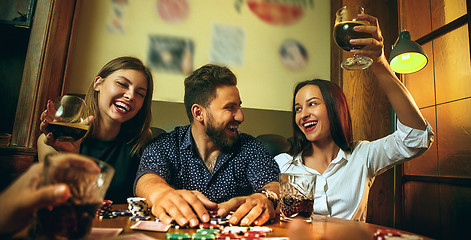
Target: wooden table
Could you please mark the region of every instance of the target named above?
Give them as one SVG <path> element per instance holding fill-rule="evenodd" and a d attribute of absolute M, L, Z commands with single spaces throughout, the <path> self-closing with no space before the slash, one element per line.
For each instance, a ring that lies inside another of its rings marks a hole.
<path fill-rule="evenodd" d="M 378 225 L 353 221 L 325 216 L 315 215 L 311 224 L 313 231 L 313 239 L 372 239 L 375 232 L 379 229 L 385 229 L 394 230 L 394 229 Z M 157 239 L 165 239 L 165 234 L 173 232 L 184 232 L 190 234 L 196 233 L 196 229 L 179 229 L 171 228 L 166 232 L 157 232 L 134 230 L 129 228 L 136 223 L 136 221 L 131 221 L 129 217 L 117 217 L 113 219 L 95 219 L 93 227 L 98 228 L 122 228 L 123 230 L 121 234 L 130 234 L 141 233 Z M 284 238 L 288 237 L 288 229 L 289 223 L 281 221 L 277 218 L 264 226 L 270 227 L 273 231 L 267 234 L 268 238 L 284 237 Z M 113 205 L 113 210 L 119 210 L 126 209 L 127 205 Z M 430 238 L 419 236 L 426 240 L 430 239 Z M 412 234 L 404 231 L 400 231 L 401 233 Z"/>

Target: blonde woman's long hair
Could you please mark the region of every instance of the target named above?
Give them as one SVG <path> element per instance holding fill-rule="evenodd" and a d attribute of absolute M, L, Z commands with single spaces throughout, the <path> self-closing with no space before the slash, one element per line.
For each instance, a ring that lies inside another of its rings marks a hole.
<path fill-rule="evenodd" d="M 104 79 L 115 71 L 125 69 L 130 69 L 142 72 L 145 76 L 147 80 L 147 92 L 142 106 L 138 113 L 131 119 L 123 123 L 121 126 L 119 135 L 124 137 L 125 141 L 129 144 L 134 144 L 130 155 L 140 154 L 147 143 L 150 139 L 152 134 L 150 129 L 151 121 L 151 106 L 153 90 L 153 78 L 149 69 L 144 65 L 140 59 L 132 57 L 120 57 L 110 61 L 99 71 L 98 76 Z M 97 136 L 101 118 L 98 103 L 98 98 L 99 92 L 95 91 L 95 90 L 93 81 L 85 97 L 85 101 L 88 108 L 83 114 L 83 118 L 94 115 L 95 119 L 91 126 L 86 138 Z"/>

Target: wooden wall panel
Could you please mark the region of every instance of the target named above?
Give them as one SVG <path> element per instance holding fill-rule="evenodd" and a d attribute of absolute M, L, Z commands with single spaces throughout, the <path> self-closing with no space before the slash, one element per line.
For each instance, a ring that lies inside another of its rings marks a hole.
<path fill-rule="evenodd" d="M 442 228 L 440 239 L 469 239 L 469 229 L 471 222 L 470 218 L 471 214 L 471 206 L 470 202 L 471 196 L 471 189 L 470 187 L 441 184 L 440 187 L 440 202 L 441 230 Z"/>
<path fill-rule="evenodd" d="M 431 183 L 407 182 L 404 186 L 404 214 L 405 218 L 402 229 L 429 237 L 434 238 L 439 238 L 441 235 L 440 224 L 439 191 L 439 184 Z"/>
<path fill-rule="evenodd" d="M 436 92 L 437 104 L 467 97 L 471 97 L 471 65 L 469 53 L 470 53 L 468 31 L 467 26 L 463 26 L 455 30 L 434 40 L 433 41 L 434 47 L 435 69 Z"/>
<path fill-rule="evenodd" d="M 432 41 L 423 46 L 423 48 L 428 57 L 428 63 L 426 67 L 420 71 L 402 76 L 404 83 L 407 88 L 416 102 L 417 106 L 421 108 L 427 107 L 435 105 L 435 93 L 434 70 L 434 59 L 432 45 Z"/>
<path fill-rule="evenodd" d="M 400 23 L 401 21 L 400 29 L 409 31 L 411 34 L 412 40 L 414 40 L 424 36 L 433 30 L 430 21 L 431 12 L 430 14 L 430 0 L 414 0 L 412 1 L 400 1 L 399 7 L 400 15 Z"/>
<path fill-rule="evenodd" d="M 466 0 L 432 0 L 430 4 L 431 8 L 431 16 L 432 30 L 435 30 L 441 27 L 466 14 L 467 12 Z"/>
<path fill-rule="evenodd" d="M 410 161 L 404 163 L 404 174 L 409 175 L 431 175 L 433 176 L 438 175 L 439 171 L 438 167 L 437 144 L 438 141 L 434 141 L 428 150 L 424 154 L 417 158 Z M 432 129 L 436 129 L 436 106 L 431 106 L 433 107 L 429 107 L 421 109 L 420 110 L 424 117 L 429 123 Z"/>
<path fill-rule="evenodd" d="M 437 127 L 438 155 L 440 170 L 440 176 L 448 176 L 471 177 L 471 149 L 470 145 L 471 139 L 471 98 L 453 102 L 437 106 Z"/>

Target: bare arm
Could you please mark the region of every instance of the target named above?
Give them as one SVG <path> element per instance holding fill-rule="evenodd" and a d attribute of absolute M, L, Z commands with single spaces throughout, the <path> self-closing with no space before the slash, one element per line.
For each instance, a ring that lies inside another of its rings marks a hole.
<path fill-rule="evenodd" d="M 170 224 L 173 219 L 181 226 L 188 224 L 192 227 L 197 226 L 200 220 L 207 223 L 210 219 L 209 215 L 206 209 L 213 209 L 217 207 L 216 203 L 212 202 L 201 193 L 197 191 L 181 190 L 177 190 L 171 187 L 163 178 L 156 174 L 148 173 L 141 177 L 136 184 L 136 194 L 147 199 L 154 215 L 166 224 Z"/>
<path fill-rule="evenodd" d="M 271 219 L 275 217 L 275 210 L 278 206 L 273 206 L 273 204 L 264 194 L 260 193 L 256 193 L 247 196 L 237 197 L 233 198 L 226 202 L 219 204 L 218 215 L 225 215 L 231 210 L 235 211 L 229 220 L 230 224 L 236 224 L 240 222 L 241 225 L 251 225 L 252 223 L 256 225 L 262 225 Z M 271 191 L 275 193 L 279 196 L 280 191 L 278 182 L 270 182 L 261 188 Z"/>
<path fill-rule="evenodd" d="M 351 50 L 352 53 L 367 56 L 373 59 L 372 69 L 380 86 L 385 93 L 395 112 L 399 120 L 405 125 L 415 129 L 426 130 L 426 125 L 425 120 L 419 110 L 414 100 L 409 92 L 392 70 L 384 54 L 384 48 L 383 39 L 377 18 L 369 15 L 360 15 L 359 19 L 367 20 L 372 25 L 368 26 L 359 26 L 357 31 L 372 33 L 373 38 L 361 39 L 356 39 L 351 41 L 352 44 L 361 45 L 366 45 L 364 48 L 360 49 Z"/>

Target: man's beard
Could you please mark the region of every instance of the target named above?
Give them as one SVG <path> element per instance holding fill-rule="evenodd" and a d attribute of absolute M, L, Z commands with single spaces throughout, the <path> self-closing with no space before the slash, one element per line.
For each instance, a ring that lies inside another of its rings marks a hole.
<path fill-rule="evenodd" d="M 236 142 L 238 138 L 238 134 L 237 134 L 233 136 L 228 136 L 225 132 L 225 126 L 220 128 L 217 127 L 212 124 L 213 123 L 213 119 L 211 115 L 210 114 L 208 115 L 209 119 L 206 129 L 205 127 L 205 132 L 214 143 L 214 144 L 218 146 L 223 150 L 227 150 L 231 149 L 235 142 Z M 227 125 L 236 124 L 234 123 L 240 124 L 240 122 L 234 121 L 235 122 L 231 122 Z"/>

